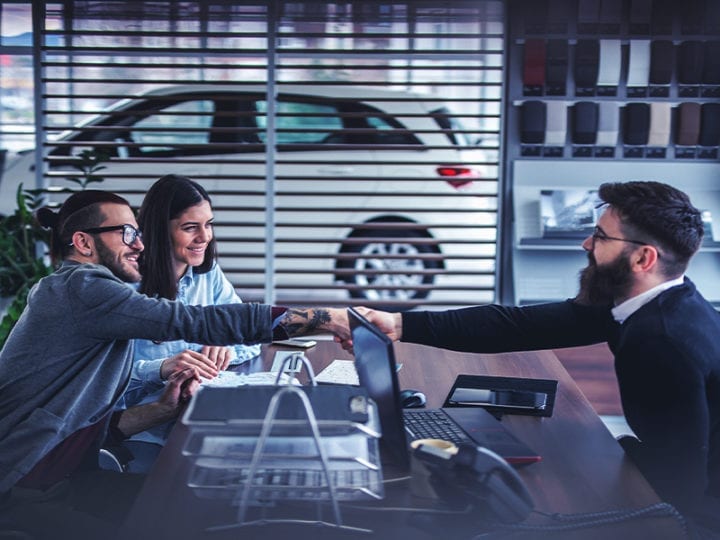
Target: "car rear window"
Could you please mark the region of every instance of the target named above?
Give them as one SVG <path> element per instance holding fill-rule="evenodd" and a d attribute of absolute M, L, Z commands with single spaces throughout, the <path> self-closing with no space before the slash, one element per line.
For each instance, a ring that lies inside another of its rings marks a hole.
<path fill-rule="evenodd" d="M 417 145 L 421 144 L 417 137 L 395 119 L 374 108 L 355 102 L 339 102 L 335 104 L 286 100 L 280 99 L 277 105 L 276 117 L 277 145 L 319 144 L 324 145 Z M 257 119 L 261 140 L 265 143 L 267 101 L 258 100 L 257 107 L 259 115 Z"/>
<path fill-rule="evenodd" d="M 343 124 L 337 108 L 324 104 L 288 101 L 277 101 L 276 122 L 277 144 L 321 144 L 335 132 L 343 128 Z M 257 103 L 257 109 L 260 114 L 257 118 L 258 126 L 261 130 L 259 135 L 263 143 L 266 139 L 267 117 L 267 102 L 260 99 Z"/>

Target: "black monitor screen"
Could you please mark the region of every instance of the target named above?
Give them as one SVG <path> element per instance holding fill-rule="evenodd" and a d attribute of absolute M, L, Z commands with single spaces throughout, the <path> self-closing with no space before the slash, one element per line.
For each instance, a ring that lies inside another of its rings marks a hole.
<path fill-rule="evenodd" d="M 396 465 L 405 469 L 409 468 L 409 456 L 399 396 L 399 385 L 396 373 L 396 366 L 392 342 L 389 338 L 351 307 L 348 311 L 349 322 L 352 333 L 353 347 L 355 358 L 355 366 L 358 373 L 360 384 L 365 387 L 370 397 L 377 403 L 382 431 L 381 445 Z"/>

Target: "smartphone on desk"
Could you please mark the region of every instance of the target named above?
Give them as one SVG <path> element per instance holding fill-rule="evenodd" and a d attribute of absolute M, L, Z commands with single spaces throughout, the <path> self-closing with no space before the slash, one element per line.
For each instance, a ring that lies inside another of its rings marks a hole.
<path fill-rule="evenodd" d="M 546 409 L 547 394 L 537 392 L 510 390 L 493 390 L 485 389 L 456 387 L 448 399 L 450 404 L 460 406 L 484 405 L 496 407 L 503 407 L 525 409 Z"/>
<path fill-rule="evenodd" d="M 315 340 L 304 338 L 289 338 L 291 339 L 279 340 L 273 341 L 272 344 L 275 345 L 288 346 L 306 349 L 317 345 L 317 342 Z"/>

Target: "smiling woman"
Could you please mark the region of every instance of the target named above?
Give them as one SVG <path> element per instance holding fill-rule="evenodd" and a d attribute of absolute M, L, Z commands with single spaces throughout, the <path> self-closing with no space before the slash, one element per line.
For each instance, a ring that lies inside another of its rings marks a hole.
<path fill-rule="evenodd" d="M 164 298 L 175 299 L 178 293 L 178 281 L 191 265 L 197 275 L 206 273 L 213 267 L 216 257 L 216 242 L 212 230 L 213 215 L 209 195 L 202 186 L 187 177 L 171 174 L 163 177 L 156 181 L 147 193 L 138 214 L 138 222 L 144 235 L 143 239 L 146 248 L 142 258 L 142 267 L 143 279 L 140 290 L 149 296 L 157 295 Z"/>
<path fill-rule="evenodd" d="M 216 242 L 213 231 L 214 216 L 209 196 L 202 186 L 187 177 L 172 174 L 164 176 L 155 182 L 146 195 L 138 215 L 138 222 L 143 234 L 144 251 L 141 258 L 142 281 L 139 290 L 149 296 L 159 297 L 194 305 L 210 305 L 242 302 L 216 262 Z M 173 373 L 189 367 L 195 368 L 203 378 L 210 379 L 233 363 L 240 363 L 250 360 L 259 354 L 259 346 L 208 346 L 180 341 L 158 343 L 150 340 L 135 340 L 133 373 L 131 383 L 125 395 L 125 406 L 154 401 L 167 378 Z M 135 457 L 128 466 L 132 472 L 147 472 L 162 446 L 173 424 L 169 423 L 135 435 L 125 445 Z"/>

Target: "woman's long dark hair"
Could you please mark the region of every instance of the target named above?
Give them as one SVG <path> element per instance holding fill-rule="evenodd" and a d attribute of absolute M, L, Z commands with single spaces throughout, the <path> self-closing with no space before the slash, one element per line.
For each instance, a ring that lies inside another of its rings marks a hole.
<path fill-rule="evenodd" d="M 156 296 L 173 300 L 176 298 L 178 289 L 173 262 L 172 244 L 169 223 L 187 209 L 200 203 L 204 200 L 211 204 L 210 196 L 198 183 L 184 176 L 170 174 L 162 177 L 153 184 L 144 199 L 138 214 L 137 221 L 142 232 L 145 249 L 141 255 L 140 268 L 143 277 L 139 291 L 151 297 Z M 216 241 L 214 235 L 207 247 L 202 264 L 194 268 L 195 273 L 205 273 L 211 269 L 217 255 Z"/>

